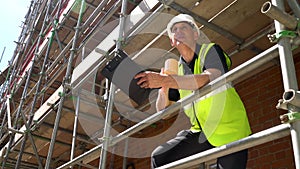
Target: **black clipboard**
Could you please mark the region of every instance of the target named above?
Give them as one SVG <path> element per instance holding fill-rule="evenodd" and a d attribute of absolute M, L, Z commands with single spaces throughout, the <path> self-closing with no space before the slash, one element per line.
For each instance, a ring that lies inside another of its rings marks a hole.
<path fill-rule="evenodd" d="M 115 57 L 107 63 L 107 65 L 101 70 L 101 74 L 108 79 L 115 85 L 119 88 L 126 94 L 134 101 L 139 105 L 146 103 L 146 101 L 149 101 L 149 97 L 150 93 L 153 89 L 148 89 L 142 88 L 138 85 L 137 84 L 138 79 L 134 79 L 134 76 L 139 73 L 143 71 L 145 71 L 146 70 L 130 59 L 127 54 L 122 50 L 120 49 L 114 53 Z"/>

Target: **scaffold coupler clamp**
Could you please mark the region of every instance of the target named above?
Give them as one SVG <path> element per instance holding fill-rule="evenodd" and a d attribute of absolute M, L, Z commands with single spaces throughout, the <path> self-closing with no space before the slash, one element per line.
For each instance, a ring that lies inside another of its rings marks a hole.
<path fill-rule="evenodd" d="M 98 138 L 98 142 L 99 140 L 102 144 L 104 141 L 108 141 L 110 144 L 110 142 L 112 139 L 112 137 L 102 136 L 104 137 Z"/>
<path fill-rule="evenodd" d="M 40 127 L 38 123 L 38 120 L 33 120 L 33 126 L 32 124 L 33 128 L 32 126 L 32 131 L 36 131 L 39 130 Z"/>
<path fill-rule="evenodd" d="M 64 78 L 63 81 L 63 88 L 64 86 L 66 90 L 69 91 L 73 88 L 72 87 L 70 83 L 71 81 L 71 76 L 68 76 Z"/>
<path fill-rule="evenodd" d="M 55 105 L 54 103 L 47 102 L 46 105 L 49 106 L 50 109 L 56 110 Z"/>
<path fill-rule="evenodd" d="M 119 39 L 115 39 L 114 42 L 115 44 L 120 43 L 122 47 L 125 47 L 126 45 L 126 40 L 123 38 L 117 38 Z"/>
<path fill-rule="evenodd" d="M 161 3 L 162 3 L 164 8 L 168 10 L 170 10 L 171 9 L 169 5 L 170 5 L 172 1 L 164 0 L 159 0 L 160 2 Z"/>
<path fill-rule="evenodd" d="M 294 89 L 290 89 L 286 91 L 285 91 L 283 95 L 283 99 L 281 99 L 279 100 L 277 105 L 276 108 L 279 109 L 289 110 L 289 112 L 280 116 L 280 119 L 282 123 L 290 123 L 300 119 L 300 91 L 295 91 Z"/>
<path fill-rule="evenodd" d="M 297 33 L 294 31 L 287 30 L 283 30 L 283 31 L 276 33 L 272 34 L 268 34 L 267 36 L 269 39 L 271 43 L 277 43 L 280 39 L 285 37 L 288 38 L 293 39 L 297 37 Z"/>
<path fill-rule="evenodd" d="M 300 112 L 291 112 L 284 114 L 280 116 L 281 123 L 290 123 L 295 121 L 300 120 Z"/>

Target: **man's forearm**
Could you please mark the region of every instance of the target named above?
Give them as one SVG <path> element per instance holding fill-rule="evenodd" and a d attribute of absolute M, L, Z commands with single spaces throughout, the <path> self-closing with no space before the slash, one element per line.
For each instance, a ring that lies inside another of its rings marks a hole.
<path fill-rule="evenodd" d="M 159 111 L 163 109 L 168 106 L 169 106 L 170 102 L 168 96 L 168 90 L 165 91 L 164 92 L 161 88 L 158 93 L 158 95 L 156 103 L 156 107 L 157 111 Z"/>
<path fill-rule="evenodd" d="M 202 87 L 207 84 L 210 80 L 209 81 L 209 76 L 205 74 L 201 74 L 197 75 L 187 75 L 181 76 L 175 75 L 171 75 L 165 78 L 163 82 L 164 86 L 164 87 L 178 89 L 192 90 L 196 90 Z"/>
<path fill-rule="evenodd" d="M 215 69 L 209 69 L 209 71 L 204 71 L 203 73 L 194 75 L 195 74 L 181 76 L 175 75 L 171 75 L 164 77 L 162 84 L 167 88 L 181 89 L 190 90 L 196 90 L 204 86 L 213 80 L 221 75 L 221 73 L 219 70 Z"/>

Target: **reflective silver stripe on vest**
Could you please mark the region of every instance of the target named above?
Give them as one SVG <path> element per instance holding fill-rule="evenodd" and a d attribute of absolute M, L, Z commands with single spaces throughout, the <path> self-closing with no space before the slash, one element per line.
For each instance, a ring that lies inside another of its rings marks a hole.
<path fill-rule="evenodd" d="M 199 53 L 198 59 L 200 56 L 200 63 L 201 69 L 200 69 L 202 73 L 203 69 L 205 60 L 206 56 L 205 56 L 207 48 L 211 45 L 207 44 L 202 44 L 202 46 L 200 50 L 200 55 Z"/>
<path fill-rule="evenodd" d="M 215 95 L 224 91 L 228 89 L 233 87 L 231 83 L 232 82 L 229 82 L 225 84 L 218 88 L 214 89 L 209 93 L 206 95 L 202 97 L 201 97 L 194 102 L 198 102 L 205 99 Z M 212 86 L 211 86 L 212 88 L 214 87 Z"/>
<path fill-rule="evenodd" d="M 215 89 L 206 95 L 201 97 L 198 99 L 193 102 L 195 103 L 205 99 L 217 94 L 222 92 L 228 89 L 233 87 L 231 83 L 232 82 L 229 82 L 225 84 L 220 87 Z M 185 105 L 184 108 L 186 110 L 192 108 L 192 103 Z M 198 92 L 198 90 L 195 91 L 194 90 L 192 94 L 195 94 L 193 93 Z"/>

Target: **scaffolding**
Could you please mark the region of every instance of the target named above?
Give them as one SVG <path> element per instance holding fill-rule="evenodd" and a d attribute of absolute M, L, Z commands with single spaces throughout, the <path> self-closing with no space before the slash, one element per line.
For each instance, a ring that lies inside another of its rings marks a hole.
<path fill-rule="evenodd" d="M 289 0 L 288 4 L 293 14 L 286 13 L 285 5 L 283 0 L 274 0 L 262 4 L 261 11 L 275 21 L 246 40 L 204 18 L 193 11 L 202 1 L 183 2 L 172 0 L 120 0 L 116 1 L 100 0 L 32 0 L 13 56 L 6 71 L 6 77 L 1 80 L 1 95 L 0 110 L 1 126 L 0 130 L 1 164 L 2 168 L 86 168 L 108 168 L 107 159 L 111 157 L 109 168 L 114 168 L 114 155 L 108 154 L 108 150 L 115 152 L 120 142 L 125 142 L 122 150 L 123 163 L 120 167 L 126 169 L 129 165 L 126 157 L 130 148 L 128 138 L 169 116 L 173 116 L 184 106 L 206 95 L 212 91 L 228 82 L 232 82 L 247 77 L 249 72 L 253 72 L 279 57 L 284 90 L 282 97 L 278 103 L 277 108 L 288 112 L 281 116 L 282 124 L 260 131 L 248 137 L 168 164 L 159 168 L 190 168 L 225 155 L 286 137 L 291 136 L 295 169 L 300 169 L 300 123 L 299 119 L 300 103 L 300 96 L 292 51 L 300 44 L 299 37 L 299 27 L 300 9 L 297 0 Z M 167 44 L 164 38 L 166 24 L 175 13 L 187 13 L 194 17 L 202 29 L 209 29 L 221 35 L 235 44 L 228 50 L 232 56 L 250 47 L 254 51 L 261 51 L 252 44 L 274 30 L 275 34 L 269 35 L 270 41 L 276 44 L 261 52 L 187 97 L 158 112 L 152 112 L 148 108 L 155 100 L 139 106 L 127 97 L 112 83 L 98 73 L 115 55 L 119 48 L 134 53 L 131 59 L 141 64 L 145 63 L 157 69 L 161 68 L 163 62 L 174 49 L 166 45 L 158 53 L 159 57 L 150 59 L 146 53 L 150 49 L 161 44 Z M 80 118 L 94 122 L 97 128 L 89 133 L 80 124 Z M 228 1 L 229 5 L 221 11 L 223 12 L 237 1 Z M 129 113 L 117 111 L 116 106 L 120 106 Z M 155 24 L 157 32 L 153 32 L 152 24 L 157 22 L 161 24 Z M 96 114 L 90 112 L 96 109 L 100 109 Z M 148 38 L 139 38 L 140 33 Z M 114 126 L 118 132 L 110 131 Z M 97 118 L 99 114 L 103 115 L 102 119 Z M 135 116 L 130 120 L 125 118 Z"/>

